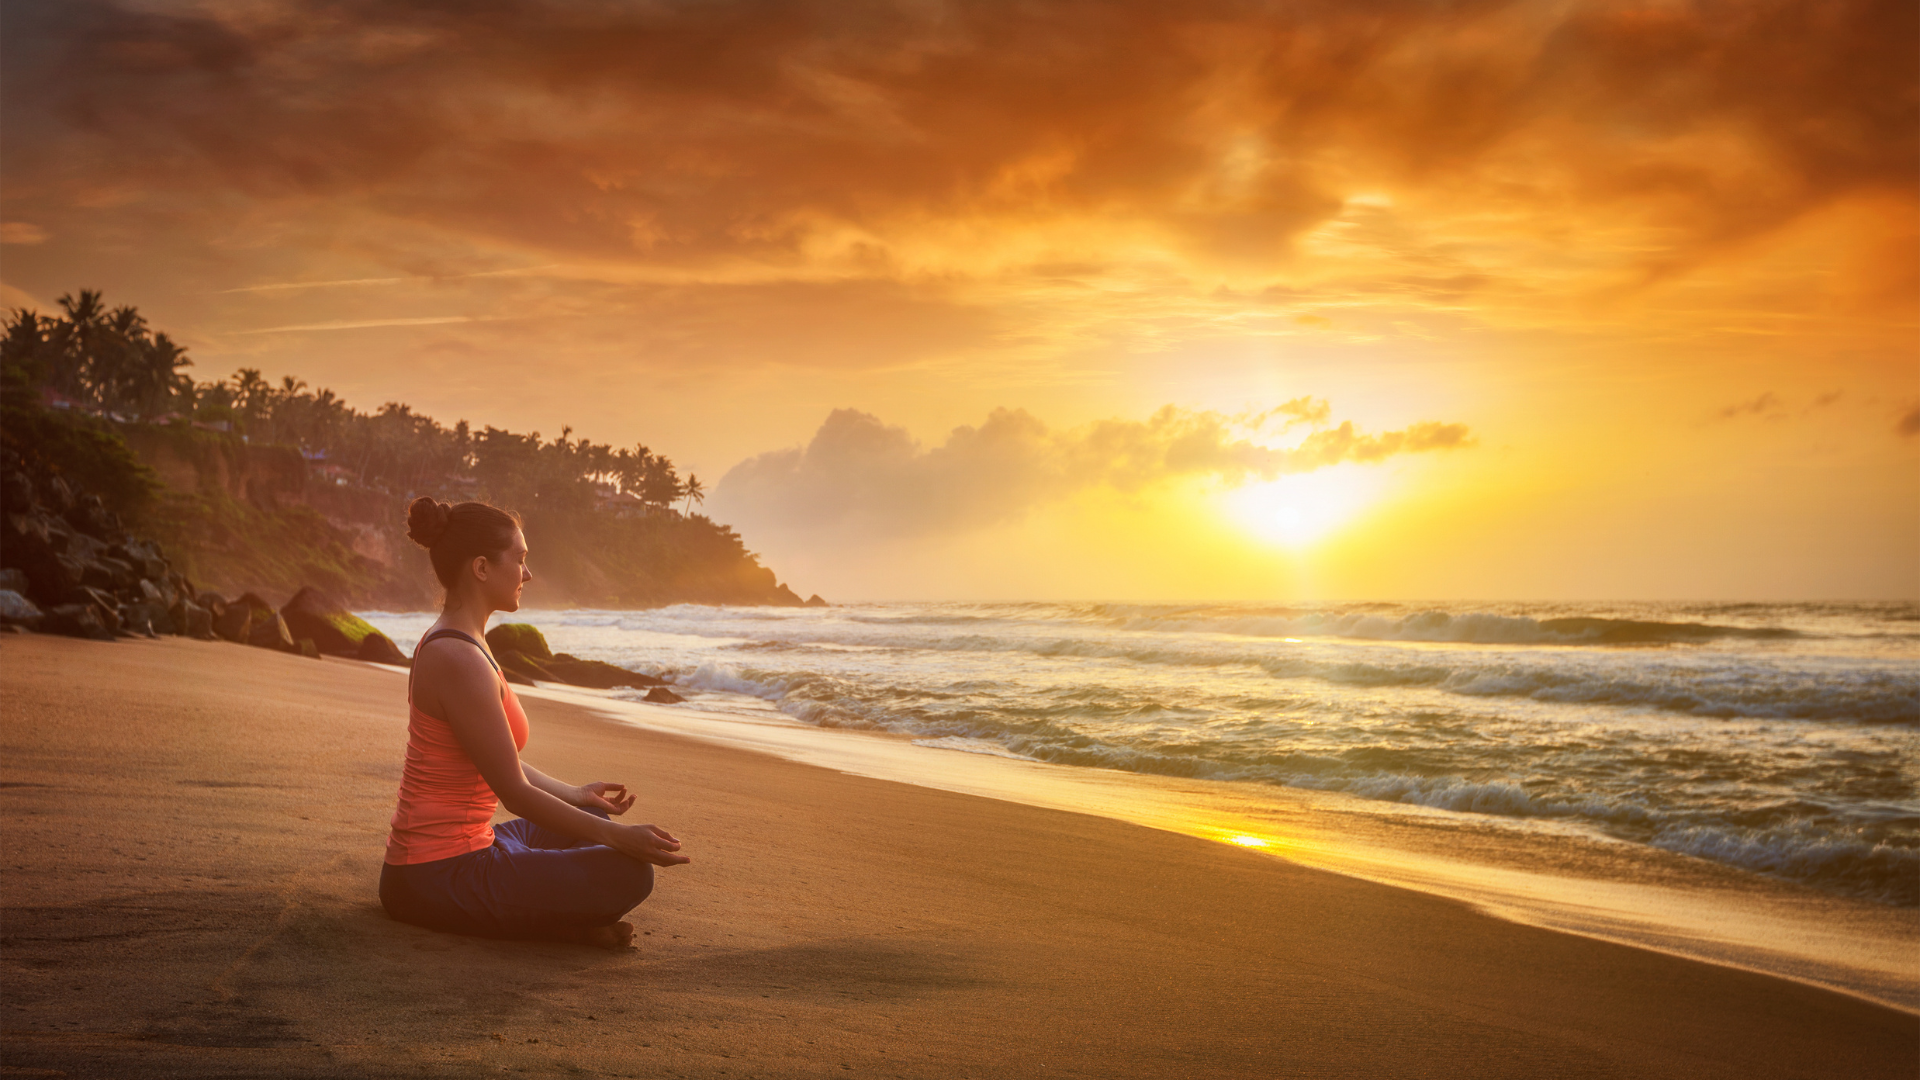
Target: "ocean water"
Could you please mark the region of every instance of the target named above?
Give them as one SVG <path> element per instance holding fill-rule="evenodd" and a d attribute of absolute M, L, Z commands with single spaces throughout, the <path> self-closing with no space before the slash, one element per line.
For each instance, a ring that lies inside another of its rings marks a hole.
<path fill-rule="evenodd" d="M 1082 767 L 1336 793 L 1358 805 L 1414 804 L 1472 826 L 1551 823 L 1885 906 L 1920 908 L 1920 604 L 1339 604 L 1294 606 L 1059 603 L 887 603 L 812 609 L 676 607 L 645 611 L 525 611 L 511 618 L 540 626 L 555 649 L 666 677 L 700 710 L 783 717 L 809 726 L 890 731 L 930 747 Z M 377 612 L 368 617 L 410 650 L 432 615 Z"/>

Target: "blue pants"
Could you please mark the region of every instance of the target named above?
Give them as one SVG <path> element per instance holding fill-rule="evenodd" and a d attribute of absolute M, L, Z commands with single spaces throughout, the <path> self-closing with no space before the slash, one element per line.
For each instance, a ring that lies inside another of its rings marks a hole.
<path fill-rule="evenodd" d="M 379 890 L 382 905 L 393 919 L 435 930 L 480 937 L 516 939 L 566 938 L 579 929 L 612 924 L 651 894 L 654 868 L 604 845 L 590 844 L 516 818 L 496 826 L 493 846 L 443 860 L 407 865 L 383 864 Z M 588 810 L 606 819 L 604 811 Z"/>

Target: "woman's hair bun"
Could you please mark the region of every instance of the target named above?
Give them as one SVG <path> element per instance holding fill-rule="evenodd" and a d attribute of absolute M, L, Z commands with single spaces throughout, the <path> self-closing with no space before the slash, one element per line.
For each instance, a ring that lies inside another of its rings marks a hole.
<path fill-rule="evenodd" d="M 421 547 L 429 549 L 443 536 L 447 529 L 451 505 L 428 496 L 422 496 L 413 500 L 408 509 L 408 537 Z"/>

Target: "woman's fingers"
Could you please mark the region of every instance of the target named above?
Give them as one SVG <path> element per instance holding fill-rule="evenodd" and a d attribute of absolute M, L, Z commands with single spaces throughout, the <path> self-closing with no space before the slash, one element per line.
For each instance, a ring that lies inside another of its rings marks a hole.
<path fill-rule="evenodd" d="M 678 853 L 658 846 L 650 846 L 641 857 L 645 861 L 664 866 L 684 864 L 690 862 L 690 857 Z"/>
<path fill-rule="evenodd" d="M 626 826 L 627 831 L 619 843 L 613 845 L 631 857 L 662 866 L 684 864 L 691 861 L 689 857 L 677 854 L 679 842 L 652 826 Z"/>
<path fill-rule="evenodd" d="M 624 814 L 634 804 L 636 797 L 624 784 L 605 782 L 594 782 L 580 786 L 580 790 L 588 803 L 607 811 L 612 815 Z"/>

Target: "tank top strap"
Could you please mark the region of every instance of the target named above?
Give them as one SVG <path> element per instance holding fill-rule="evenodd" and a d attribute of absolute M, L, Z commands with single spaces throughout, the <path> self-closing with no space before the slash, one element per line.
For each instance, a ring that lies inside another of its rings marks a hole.
<path fill-rule="evenodd" d="M 472 637 L 464 632 L 448 628 L 442 628 L 429 634 L 418 643 L 415 650 L 417 654 L 419 648 L 435 640 L 445 637 L 455 637 L 475 646 L 494 669 L 498 675 L 502 672 L 488 650 Z"/>
<path fill-rule="evenodd" d="M 455 637 L 475 646 L 504 683 L 505 679 L 504 674 L 488 650 L 472 637 L 464 632 L 448 628 L 442 628 L 428 634 L 415 646 L 414 655 L 419 656 L 419 650 L 427 644 L 443 637 Z M 412 673 L 410 669 L 408 677 L 408 700 L 412 701 Z"/>

